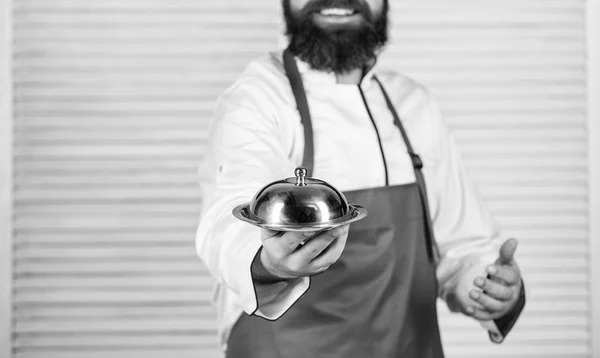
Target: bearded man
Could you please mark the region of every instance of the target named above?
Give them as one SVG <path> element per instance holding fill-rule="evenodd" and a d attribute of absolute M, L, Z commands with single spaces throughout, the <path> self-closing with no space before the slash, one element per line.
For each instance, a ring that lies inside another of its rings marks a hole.
<path fill-rule="evenodd" d="M 442 120 L 438 106 L 426 89 L 410 78 L 378 67 L 377 58 L 387 40 L 388 0 L 282 0 L 289 45 L 283 53 L 277 52 L 250 63 L 235 83 L 219 98 L 211 125 L 208 150 L 201 174 L 204 207 L 196 241 L 198 253 L 218 283 L 214 298 L 218 308 L 220 338 L 228 358 L 365 357 L 443 358 L 435 301 L 441 296 L 452 310 L 475 318 L 487 329 L 493 342 L 501 342 L 511 329 L 524 306 L 525 298 L 520 272 L 514 258 L 517 240 L 502 238 L 489 213 L 466 174 L 456 146 Z M 289 176 L 301 164 L 315 177 L 330 183 L 344 192 L 347 200 L 364 206 L 370 212 L 366 220 L 320 233 L 275 232 L 254 227 L 235 219 L 230 212 L 236 205 L 249 201 L 262 186 Z"/>

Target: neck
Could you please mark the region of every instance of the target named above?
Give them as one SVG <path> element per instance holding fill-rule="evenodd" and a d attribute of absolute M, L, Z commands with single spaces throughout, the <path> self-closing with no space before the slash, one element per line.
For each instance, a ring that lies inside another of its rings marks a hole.
<path fill-rule="evenodd" d="M 336 73 L 337 81 L 337 83 L 342 84 L 358 84 L 361 82 L 363 75 L 363 69 L 353 69 L 353 70 L 346 72 Z"/>

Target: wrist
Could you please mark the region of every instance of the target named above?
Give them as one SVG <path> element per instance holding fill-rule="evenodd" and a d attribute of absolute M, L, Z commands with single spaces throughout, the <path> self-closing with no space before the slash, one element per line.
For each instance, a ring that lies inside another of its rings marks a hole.
<path fill-rule="evenodd" d="M 251 269 L 252 279 L 255 284 L 260 284 L 264 285 L 277 283 L 285 280 L 285 278 L 280 277 L 273 272 L 269 267 L 268 261 L 262 247 L 261 247 L 255 256 L 252 262 Z"/>

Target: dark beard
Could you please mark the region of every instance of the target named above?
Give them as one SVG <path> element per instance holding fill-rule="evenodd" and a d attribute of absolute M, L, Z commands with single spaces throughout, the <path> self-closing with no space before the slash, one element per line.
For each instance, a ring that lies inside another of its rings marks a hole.
<path fill-rule="evenodd" d="M 289 39 L 289 50 L 303 61 L 308 63 L 313 69 L 338 73 L 348 72 L 354 69 L 367 67 L 376 57 L 377 52 L 387 41 L 387 23 L 388 1 L 384 1 L 384 6 L 381 16 L 376 20 L 368 7 L 362 0 L 314 0 L 308 3 L 300 14 L 293 14 L 290 7 L 289 0 L 283 0 L 283 8 L 286 25 L 286 34 Z M 312 19 L 312 12 L 329 7 L 346 7 L 354 9 L 363 16 L 362 24 L 355 29 L 346 29 L 342 31 L 326 31 L 317 26 Z"/>

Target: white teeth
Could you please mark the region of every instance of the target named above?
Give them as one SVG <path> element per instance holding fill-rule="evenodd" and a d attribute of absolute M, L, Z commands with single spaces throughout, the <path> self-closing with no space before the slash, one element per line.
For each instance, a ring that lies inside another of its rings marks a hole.
<path fill-rule="evenodd" d="M 339 8 L 328 8 L 320 11 L 320 14 L 326 16 L 349 16 L 353 14 L 353 10 L 349 9 Z"/>

